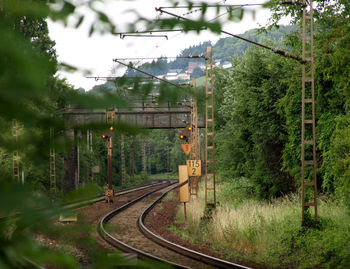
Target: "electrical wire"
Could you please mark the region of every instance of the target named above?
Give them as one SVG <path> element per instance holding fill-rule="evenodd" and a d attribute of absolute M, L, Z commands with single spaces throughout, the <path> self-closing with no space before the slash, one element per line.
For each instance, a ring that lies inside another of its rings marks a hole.
<path fill-rule="evenodd" d="M 254 4 L 240 4 L 222 5 L 205 5 L 206 8 L 216 7 L 214 8 L 223 7 L 239 7 L 256 6 L 261 6 L 267 4 L 265 3 L 258 3 Z M 168 6 L 164 7 L 158 7 L 161 9 L 185 9 L 190 7 L 188 6 L 176 6 L 174 7 Z M 200 11 L 203 7 L 202 5 L 197 5 L 199 6 L 193 5 L 192 8 L 199 8 Z M 188 14 L 183 14 L 186 15 Z"/>
<path fill-rule="evenodd" d="M 130 65 L 126 64 L 122 62 L 117 59 L 113 59 L 113 61 L 125 66 L 139 72 L 144 74 L 150 77 L 154 78 L 158 80 L 169 84 L 176 87 L 181 88 L 180 86 L 167 80 L 160 78 L 154 75 L 137 68 Z"/>
<path fill-rule="evenodd" d="M 162 59 L 196 59 L 201 58 L 205 59 L 205 57 L 202 53 L 201 55 L 197 55 L 181 56 L 169 56 L 171 57 L 166 56 L 162 57 L 132 57 L 120 58 L 116 58 L 116 60 L 128 61 L 147 60 Z"/>
<path fill-rule="evenodd" d="M 223 30 L 220 31 L 220 32 L 228 35 L 242 40 L 249 43 L 262 47 L 271 51 L 282 56 L 290 58 L 298 61 L 301 63 L 303 63 L 303 61 L 300 57 L 292 55 L 287 52 L 274 48 L 269 47 L 265 45 L 258 43 L 242 37 L 228 32 Z M 156 11 L 167 14 L 176 18 L 192 22 L 194 22 L 193 20 L 180 16 L 170 12 L 166 11 L 161 8 L 156 8 Z"/>

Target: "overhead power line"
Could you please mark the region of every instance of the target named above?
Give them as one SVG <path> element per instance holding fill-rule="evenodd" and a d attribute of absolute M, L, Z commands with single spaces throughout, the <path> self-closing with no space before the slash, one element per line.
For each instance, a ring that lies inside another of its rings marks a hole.
<path fill-rule="evenodd" d="M 159 35 L 147 34 L 149 35 L 143 34 L 122 34 L 121 33 L 120 38 L 123 39 L 126 37 L 144 37 L 148 38 L 148 37 L 152 38 L 156 38 L 163 37 L 167 39 L 168 41 L 168 36 L 166 35 Z"/>
<path fill-rule="evenodd" d="M 261 44 L 242 37 L 228 32 L 223 30 L 220 30 L 220 32 L 239 39 L 244 41 L 269 50 L 273 52 L 282 56 L 296 60 L 300 62 L 301 63 L 303 63 L 303 61 L 300 57 L 292 55 L 287 52 Z M 180 19 L 192 22 L 196 22 L 195 21 L 181 16 L 175 14 L 164 10 L 161 7 L 159 8 L 154 9 L 159 12 L 164 13 L 177 18 Z"/>
<path fill-rule="evenodd" d="M 124 63 L 116 59 L 113 59 L 113 61 L 125 66 L 132 69 L 136 71 L 144 74 L 152 78 L 154 78 L 158 80 L 169 84 L 176 87 L 181 88 L 180 86 L 167 80 L 160 78 L 154 75 L 137 68 L 130 65 Z"/>
<path fill-rule="evenodd" d="M 108 82 L 108 80 L 112 81 L 119 78 L 122 79 L 154 79 L 150 77 L 128 77 L 122 76 L 124 77 L 118 76 L 89 76 L 85 78 L 90 78 L 95 79 L 95 81 L 103 80 L 107 80 Z"/>
<path fill-rule="evenodd" d="M 258 3 L 254 4 L 235 4 L 213 5 L 204 5 L 206 6 L 200 5 L 194 5 L 190 7 L 192 8 L 201 8 L 205 7 L 207 8 L 216 7 L 214 8 L 223 7 L 239 7 L 256 6 L 261 6 L 267 4 L 265 3 Z M 158 7 L 161 9 L 188 9 L 189 7 L 190 6 L 167 6 L 163 7 Z"/>
<path fill-rule="evenodd" d="M 150 34 L 155 33 L 172 32 L 182 32 L 185 30 L 183 29 L 157 29 L 155 30 L 134 31 L 120 32 L 115 32 L 112 34 L 117 35 L 131 34 L 135 34 L 150 33 Z M 207 28 L 205 27 L 201 28 L 204 30 Z"/>
<path fill-rule="evenodd" d="M 187 56 L 178 56 L 166 57 L 168 56 L 160 57 L 134 57 L 120 58 L 116 58 L 116 60 L 129 61 L 127 60 L 133 61 L 144 60 L 161 59 L 181 59 L 179 58 L 186 59 L 197 59 L 201 58 L 205 59 L 205 56 L 203 55 L 191 55 Z"/>

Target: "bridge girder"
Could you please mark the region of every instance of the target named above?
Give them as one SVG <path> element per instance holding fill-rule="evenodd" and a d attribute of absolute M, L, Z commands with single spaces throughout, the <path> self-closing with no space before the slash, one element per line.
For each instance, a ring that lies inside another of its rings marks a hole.
<path fill-rule="evenodd" d="M 170 107 L 149 107 L 145 106 L 140 108 L 116 108 L 115 116 L 116 122 L 123 122 L 143 128 L 152 129 L 166 129 L 185 128 L 186 124 L 190 123 L 190 116 L 191 114 L 190 107 L 180 107 L 176 108 Z M 105 116 L 106 110 L 102 109 L 90 109 L 68 108 L 62 112 L 65 120 L 66 128 L 73 128 L 80 125 L 92 123 L 105 123 Z M 205 128 L 203 117 L 198 117 L 198 128 Z"/>

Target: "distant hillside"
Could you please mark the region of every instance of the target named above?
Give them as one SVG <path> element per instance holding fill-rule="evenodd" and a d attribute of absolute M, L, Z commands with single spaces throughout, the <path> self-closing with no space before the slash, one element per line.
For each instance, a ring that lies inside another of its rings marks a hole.
<path fill-rule="evenodd" d="M 213 55 L 214 59 L 220 59 L 228 61 L 232 59 L 234 55 L 241 55 L 247 48 L 251 46 L 251 44 L 239 39 L 232 37 L 228 37 L 226 38 L 222 38 L 217 41 L 213 48 Z M 252 41 L 264 44 L 266 44 L 266 40 L 277 41 L 282 41 L 286 35 L 291 33 L 297 31 L 298 27 L 293 25 L 294 26 L 283 26 L 278 29 L 274 29 L 266 33 L 257 34 L 257 29 L 250 30 L 239 36 L 241 36 Z"/>
<path fill-rule="evenodd" d="M 204 60 L 202 59 L 187 59 L 181 58 L 168 62 L 165 56 L 157 60 L 150 63 L 146 63 L 137 67 L 140 69 L 156 76 L 162 76 L 170 80 L 174 80 L 174 74 L 187 74 L 191 77 L 197 78 L 203 76 Z M 190 47 L 183 50 L 181 52 L 178 56 L 182 57 L 185 56 L 205 54 L 207 45 L 213 47 L 213 60 L 221 64 L 228 61 L 230 62 L 235 55 L 242 55 L 243 53 L 251 44 L 233 37 L 220 38 L 213 46 L 211 41 L 207 41 Z M 242 37 L 260 43 L 265 44 L 269 41 L 282 41 L 287 34 L 297 31 L 297 26 L 282 26 L 278 29 L 274 29 L 265 33 L 258 34 L 256 29 L 250 30 L 241 35 Z M 112 83 L 106 83 L 106 87 L 101 85 L 93 87 L 93 91 L 103 92 L 104 91 L 111 91 L 114 87 Z M 141 77 L 146 75 L 144 75 L 132 69 L 128 68 L 125 74 L 128 77 Z M 171 77 L 170 74 L 167 78 L 167 73 L 171 73 Z"/>
<path fill-rule="evenodd" d="M 214 46 L 210 40 L 200 44 L 191 46 L 183 50 L 178 56 L 182 57 L 184 56 L 205 54 L 206 48 L 208 46 L 213 46 L 213 56 L 214 60 L 231 61 L 234 55 L 241 55 L 251 44 L 233 37 L 226 37 L 218 40 Z M 181 58 L 165 63 L 166 58 L 162 58 L 157 61 L 153 61 L 152 63 L 146 63 L 138 68 L 155 75 L 160 75 L 160 73 L 166 74 L 170 70 L 181 70 L 186 71 L 190 62 L 203 62 L 203 59 L 185 59 Z M 257 29 L 250 30 L 241 35 L 243 37 L 256 42 L 262 43 L 266 43 L 266 40 L 279 41 L 283 40 L 285 35 L 297 30 L 297 26 L 282 26 L 278 29 L 274 29 L 266 33 L 257 34 Z M 135 75 L 135 72 L 128 70 L 126 75 Z"/>

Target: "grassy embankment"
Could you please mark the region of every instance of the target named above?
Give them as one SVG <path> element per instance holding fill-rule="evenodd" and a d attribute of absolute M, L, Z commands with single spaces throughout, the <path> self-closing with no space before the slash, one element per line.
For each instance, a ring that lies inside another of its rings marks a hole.
<path fill-rule="evenodd" d="M 213 248 L 222 252 L 226 258 L 236 261 L 250 261 L 262 264 L 270 268 L 350 268 L 350 214 L 346 207 L 323 197 L 319 198 L 319 214 L 320 224 L 318 229 L 311 228 L 307 229 L 301 227 L 301 208 L 300 195 L 295 194 L 271 201 L 258 201 L 249 196 L 249 192 L 245 189 L 232 183 L 218 184 L 218 205 L 210 220 L 203 219 L 204 211 L 204 191 L 202 183 L 198 199 L 191 201 L 187 207 L 187 222 L 184 221 L 182 205 L 178 209 L 177 222 L 181 224 L 181 229 L 174 227 L 168 227 L 197 244 L 206 243 L 211 244 Z"/>

